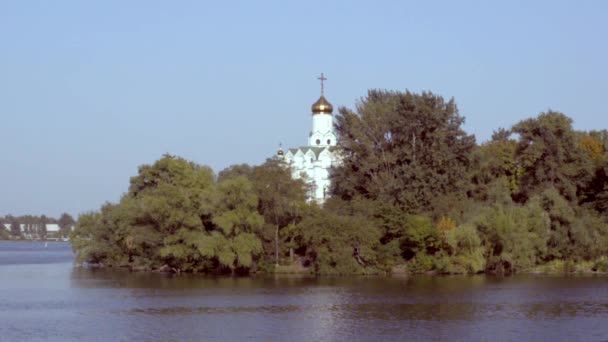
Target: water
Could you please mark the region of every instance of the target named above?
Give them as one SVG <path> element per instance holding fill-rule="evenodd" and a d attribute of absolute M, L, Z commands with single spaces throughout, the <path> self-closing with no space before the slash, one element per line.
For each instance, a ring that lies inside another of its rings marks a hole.
<path fill-rule="evenodd" d="M 221 340 L 286 340 L 295 341 L 328 340 L 344 341 L 355 340 L 383 341 L 388 340 L 550 340 L 586 340 L 597 341 L 608 340 L 608 277 L 576 277 L 520 276 L 505 278 L 478 276 L 471 277 L 353 278 L 317 278 L 283 277 L 227 278 L 193 276 L 170 277 L 157 274 L 130 273 L 122 270 L 91 270 L 73 267 L 70 246 L 66 243 L 49 243 L 46 249 L 44 243 L 26 242 L 0 242 L 0 341 L 44 340 L 49 341 L 177 340 L 182 341 Z"/>

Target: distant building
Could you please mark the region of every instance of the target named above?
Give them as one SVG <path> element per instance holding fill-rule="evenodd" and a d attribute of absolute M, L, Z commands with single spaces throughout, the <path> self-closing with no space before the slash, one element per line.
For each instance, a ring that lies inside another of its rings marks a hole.
<path fill-rule="evenodd" d="M 324 81 L 327 79 L 321 73 L 321 97 L 311 106 L 312 116 L 312 126 L 308 140 L 308 145 L 296 148 L 291 148 L 284 152 L 281 147 L 277 153 L 278 158 L 284 160 L 287 165 L 291 168 L 293 178 L 298 179 L 304 179 L 309 186 L 308 199 L 317 203 L 322 204 L 329 195 L 330 180 L 329 177 L 329 171 L 331 167 L 339 164 L 340 159 L 336 153 L 335 147 L 337 143 L 337 139 L 333 127 L 333 107 L 324 96 Z"/>
<path fill-rule="evenodd" d="M 20 224 L 21 237 L 28 239 L 39 238 L 42 231 L 41 224 Z M 57 234 L 61 229 L 58 224 L 46 224 L 45 226 L 47 235 Z M 7 223 L 2 224 L 6 230 L 10 232 L 11 230 L 11 224 Z M 73 225 L 69 230 L 73 230 Z"/>

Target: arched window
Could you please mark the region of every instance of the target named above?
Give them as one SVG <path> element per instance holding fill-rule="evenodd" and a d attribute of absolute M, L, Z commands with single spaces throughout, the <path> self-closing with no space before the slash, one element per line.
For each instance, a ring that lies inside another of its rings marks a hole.
<path fill-rule="evenodd" d="M 331 140 L 329 138 L 327 141 L 328 146 L 329 145 L 331 144 Z"/>
<path fill-rule="evenodd" d="M 316 142 L 317 145 L 321 144 L 320 143 L 320 139 L 317 139 Z"/>

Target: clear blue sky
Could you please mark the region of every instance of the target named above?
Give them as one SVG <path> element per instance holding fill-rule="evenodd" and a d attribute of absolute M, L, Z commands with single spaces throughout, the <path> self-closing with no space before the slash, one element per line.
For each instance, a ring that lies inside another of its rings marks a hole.
<path fill-rule="evenodd" d="M 608 1 L 365 1 L 106 1 L 0 1 L 0 7 L 0 215 L 79 213 L 98 208 L 104 201 L 117 201 L 140 164 L 153 162 L 166 152 L 212 166 L 216 171 L 235 163 L 259 164 L 274 153 L 280 141 L 288 148 L 305 144 L 310 127 L 310 106 L 319 96 L 318 75 L 323 71 L 328 77 L 325 94 L 334 105 L 351 107 L 370 88 L 429 90 L 449 98 L 454 96 L 466 121 L 465 128 L 484 142 L 497 127 L 506 127 L 551 108 L 573 117 L 577 129 L 608 128 L 605 100 L 608 94 Z"/>

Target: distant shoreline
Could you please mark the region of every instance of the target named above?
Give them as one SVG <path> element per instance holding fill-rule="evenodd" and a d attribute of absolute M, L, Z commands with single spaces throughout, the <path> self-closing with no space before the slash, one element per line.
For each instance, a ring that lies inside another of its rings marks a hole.
<path fill-rule="evenodd" d="M 69 243 L 72 241 L 68 240 L 66 241 L 64 240 L 54 240 L 56 239 L 50 240 L 35 240 L 25 239 L 21 240 L 11 239 L 7 239 L 5 240 L 0 240 L 0 242 L 25 242 L 30 243 L 43 242 L 62 243 Z"/>

